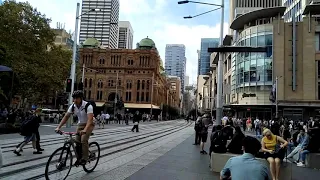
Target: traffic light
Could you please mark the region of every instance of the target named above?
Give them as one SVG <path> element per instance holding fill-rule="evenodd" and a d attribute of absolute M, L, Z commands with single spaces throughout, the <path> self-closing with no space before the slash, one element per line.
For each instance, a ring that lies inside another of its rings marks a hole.
<path fill-rule="evenodd" d="M 73 79 L 67 79 L 66 90 L 66 92 L 70 93 L 71 92 L 72 84 L 73 86 L 72 80 Z"/>

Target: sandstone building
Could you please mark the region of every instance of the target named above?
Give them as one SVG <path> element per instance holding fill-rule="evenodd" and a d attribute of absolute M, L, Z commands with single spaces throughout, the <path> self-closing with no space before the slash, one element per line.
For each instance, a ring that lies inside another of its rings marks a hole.
<path fill-rule="evenodd" d="M 152 103 L 153 114 L 159 114 L 162 105 L 167 104 L 173 107 L 179 108 L 179 100 L 176 95 L 176 92 L 171 88 L 163 67 L 160 57 L 153 40 L 147 37 L 141 40 L 137 45 L 137 49 L 114 49 L 104 48 L 100 46 L 100 42 L 93 38 L 89 38 L 83 43 L 83 47 L 79 50 L 81 66 L 85 64 L 84 81 L 84 91 L 86 99 L 93 100 L 97 103 L 97 106 L 102 106 L 105 104 L 113 105 L 116 96 L 118 100 L 123 99 L 126 110 L 135 109 L 148 113 L 150 111 Z"/>

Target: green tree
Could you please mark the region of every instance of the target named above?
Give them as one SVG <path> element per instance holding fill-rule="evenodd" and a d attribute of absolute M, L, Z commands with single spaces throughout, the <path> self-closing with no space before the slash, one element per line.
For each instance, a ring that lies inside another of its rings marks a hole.
<path fill-rule="evenodd" d="M 12 68 L 15 74 L 14 90 L 13 94 L 19 94 L 30 99 L 34 102 L 36 102 L 49 95 L 50 95 L 63 88 L 64 82 L 69 73 L 69 69 L 71 62 L 71 52 L 62 49 L 53 45 L 55 35 L 49 25 L 51 20 L 39 12 L 28 3 L 20 2 L 18 3 L 12 0 L 10 0 L 3 3 L 0 7 L 0 45 L 4 50 L 5 54 L 5 58 L 1 59 L 1 64 Z M 47 50 L 49 46 L 51 50 Z M 2 52 L 0 57 L 3 57 Z"/>

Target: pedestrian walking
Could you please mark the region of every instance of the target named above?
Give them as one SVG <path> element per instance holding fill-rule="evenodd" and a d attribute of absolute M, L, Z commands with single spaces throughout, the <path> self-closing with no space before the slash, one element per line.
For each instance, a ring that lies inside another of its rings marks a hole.
<path fill-rule="evenodd" d="M 42 151 L 45 150 L 41 148 L 40 143 L 40 137 L 39 128 L 37 128 L 36 131 L 36 147 L 37 151 Z M 36 117 L 34 117 L 39 125 L 40 128 L 40 123 L 42 123 L 42 122 L 40 115 L 41 111 L 42 113 L 42 109 L 39 108 L 35 110 L 35 114 L 33 115 Z"/>
<path fill-rule="evenodd" d="M 139 111 L 136 111 L 135 115 L 133 117 L 133 123 L 134 123 L 133 127 L 131 131 L 134 132 L 135 129 L 137 133 L 138 131 L 139 133 L 139 123 L 141 119 L 141 114 L 140 116 Z"/>
<path fill-rule="evenodd" d="M 37 134 L 39 126 L 40 126 L 38 121 L 35 115 L 31 114 L 32 113 L 27 113 L 25 120 L 22 122 L 21 127 L 20 134 L 25 137 L 24 138 L 23 142 L 20 143 L 14 151 L 14 152 L 17 156 L 21 156 L 21 153 L 24 146 L 30 142 L 32 142 L 32 146 L 34 150 L 33 153 L 34 154 L 42 154 L 42 152 L 38 149 L 37 148 Z"/>

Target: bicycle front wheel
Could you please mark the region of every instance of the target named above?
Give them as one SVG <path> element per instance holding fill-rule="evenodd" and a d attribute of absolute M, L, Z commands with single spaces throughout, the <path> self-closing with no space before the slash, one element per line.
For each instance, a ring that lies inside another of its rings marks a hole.
<path fill-rule="evenodd" d="M 73 159 L 72 154 L 69 148 L 64 147 L 60 147 L 52 153 L 52 154 L 48 160 L 45 170 L 45 176 L 46 180 L 65 180 L 70 172 L 70 171 L 72 167 L 72 163 Z"/>
<path fill-rule="evenodd" d="M 87 165 L 83 165 L 83 168 L 85 172 L 89 173 L 93 172 L 97 165 L 99 161 L 100 157 L 100 147 L 98 143 L 96 142 L 91 142 L 89 145 L 89 158 L 87 163 L 85 164 Z"/>

